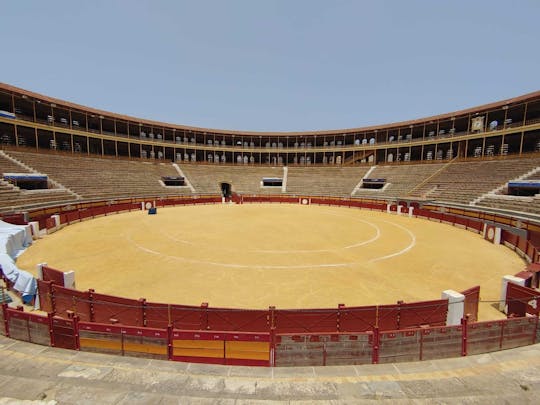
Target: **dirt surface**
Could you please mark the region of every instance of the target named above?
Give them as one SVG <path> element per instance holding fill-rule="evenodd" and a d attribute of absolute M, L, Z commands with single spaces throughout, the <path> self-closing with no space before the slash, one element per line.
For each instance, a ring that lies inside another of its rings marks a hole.
<path fill-rule="evenodd" d="M 281 308 L 300 308 L 335 307 L 340 303 L 352 306 L 395 303 L 398 299 L 410 302 L 440 298 L 441 292 L 447 289 L 461 291 L 476 285 L 481 285 L 481 300 L 499 300 L 502 276 L 523 270 L 524 263 L 515 253 L 503 246 L 490 244 L 475 233 L 432 221 L 363 210 L 334 207 L 268 204 L 240 205 L 208 205 L 158 209 L 158 215 L 148 215 L 141 211 L 108 216 L 71 225 L 36 242 L 17 261 L 18 266 L 35 274 L 35 264 L 46 261 L 49 266 L 66 271 L 75 269 L 77 289 L 93 288 L 98 292 L 133 298 L 143 297 L 152 302 L 198 305 L 206 301 L 212 306 L 243 308 L 266 308 L 271 305 Z M 480 319 L 495 319 L 505 317 L 488 302 L 480 306 Z"/>

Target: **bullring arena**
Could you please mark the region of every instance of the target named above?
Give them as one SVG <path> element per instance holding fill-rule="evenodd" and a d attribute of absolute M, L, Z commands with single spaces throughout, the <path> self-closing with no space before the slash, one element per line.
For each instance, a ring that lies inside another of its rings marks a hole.
<path fill-rule="evenodd" d="M 171 391 L 193 402 L 223 398 L 246 400 L 332 400 L 385 399 L 390 402 L 444 397 L 456 400 L 494 401 L 500 388 L 510 400 L 529 401 L 538 393 L 539 282 L 540 258 L 540 92 L 433 117 L 373 127 L 299 133 L 226 131 L 173 125 L 111 113 L 59 100 L 0 83 L 0 210 L 3 220 L 2 270 L 5 289 L 0 328 L 5 374 L 0 389 L 11 397 L 34 399 L 86 393 L 95 398 L 164 401 Z"/>
<path fill-rule="evenodd" d="M 263 309 L 273 305 L 279 308 L 324 308 L 343 303 L 353 306 L 394 303 L 399 300 L 410 302 L 437 299 L 443 290 L 451 289 L 461 291 L 479 283 L 485 301 L 493 300 L 480 307 L 480 320 L 496 319 L 504 315 L 491 305 L 499 299 L 501 278 L 508 273 L 516 273 L 524 267 L 524 261 L 506 247 L 489 243 L 476 234 L 440 223 L 384 213 L 343 208 L 281 204 L 254 204 L 232 205 L 225 204 L 160 209 L 155 217 L 140 211 L 99 218 L 72 225 L 39 241 L 18 259 L 20 268 L 33 270 L 36 263 L 46 262 L 55 268 L 76 270 L 77 289 L 95 288 L 98 292 L 137 299 L 143 297 L 154 302 L 165 302 L 198 305 L 203 302 L 219 307 Z"/>

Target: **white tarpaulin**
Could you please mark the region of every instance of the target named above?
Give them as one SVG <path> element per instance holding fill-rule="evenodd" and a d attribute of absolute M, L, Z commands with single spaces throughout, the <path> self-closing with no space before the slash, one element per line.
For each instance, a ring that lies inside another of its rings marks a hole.
<path fill-rule="evenodd" d="M 34 277 L 28 272 L 18 269 L 15 263 L 15 258 L 27 248 L 32 242 L 31 226 L 27 225 L 15 225 L 0 221 L 0 265 L 6 278 L 14 284 L 13 288 L 23 295 L 23 301 L 30 300 L 36 293 L 37 287 L 37 283 Z"/>
<path fill-rule="evenodd" d="M 31 225 L 15 225 L 0 221 L 0 253 L 6 253 L 13 258 L 15 258 L 27 247 L 32 243 Z"/>

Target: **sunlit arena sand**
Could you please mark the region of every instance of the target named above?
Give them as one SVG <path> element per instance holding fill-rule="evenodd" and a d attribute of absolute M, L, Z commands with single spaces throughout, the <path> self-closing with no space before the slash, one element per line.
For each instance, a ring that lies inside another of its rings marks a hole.
<path fill-rule="evenodd" d="M 335 307 L 341 303 L 351 306 L 390 304 L 400 300 L 407 302 L 438 299 L 444 289 L 461 291 L 476 285 L 481 285 L 481 300 L 498 301 L 502 276 L 523 270 L 524 262 L 515 253 L 503 246 L 490 244 L 479 235 L 459 228 L 426 220 L 363 210 L 335 207 L 267 204 L 241 205 L 214 205 L 159 208 L 157 215 L 148 215 L 142 211 L 106 216 L 71 225 L 36 242 L 17 261 L 18 266 L 35 274 L 36 263 L 47 262 L 49 266 L 66 271 L 75 269 L 77 289 L 83 290 L 94 288 L 97 292 L 132 298 L 144 298 L 153 302 L 198 305 L 206 301 L 212 306 L 243 308 L 266 308 L 271 305 L 281 308 L 310 308 Z M 494 319 L 504 317 L 494 307 L 492 301 L 480 304 L 479 319 Z"/>

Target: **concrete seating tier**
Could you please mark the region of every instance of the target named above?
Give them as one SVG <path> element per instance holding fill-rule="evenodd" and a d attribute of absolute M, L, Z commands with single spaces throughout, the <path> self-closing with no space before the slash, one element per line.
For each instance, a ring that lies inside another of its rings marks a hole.
<path fill-rule="evenodd" d="M 439 170 L 444 167 L 444 164 L 436 163 L 431 164 L 418 164 L 396 165 L 377 166 L 373 171 L 371 171 L 368 177 L 372 179 L 386 179 L 386 186 L 380 190 L 366 189 L 360 188 L 355 192 L 354 196 L 360 196 L 364 197 L 371 196 L 398 197 L 404 197 L 416 187 Z"/>
<path fill-rule="evenodd" d="M 75 200 L 76 196 L 68 190 L 60 188 L 56 188 L 37 190 L 23 190 L 11 184 L 7 180 L 0 179 L 0 211 L 3 212 L 13 211 L 27 207 L 35 207 L 43 205 L 57 204 Z M 2 174 L 7 173 L 33 173 L 28 168 L 10 159 L 4 155 L 0 153 L 0 171 Z"/>
<path fill-rule="evenodd" d="M 540 197 L 528 197 L 508 196 L 502 195 L 500 196 L 496 195 L 494 196 L 489 196 L 484 198 L 476 205 L 486 207 L 509 210 L 512 211 L 540 215 Z"/>
<path fill-rule="evenodd" d="M 65 154 L 45 154 L 15 151 L 8 151 L 9 155 L 31 167 L 36 171 L 46 174 L 53 180 L 76 193 L 84 199 L 115 198 L 151 195 L 156 196 L 165 196 L 191 194 L 191 190 L 187 188 L 168 188 L 159 183 L 162 176 L 178 176 L 176 169 L 169 163 L 156 163 L 87 157 Z"/>
<path fill-rule="evenodd" d="M 4 154 L 0 153 L 0 171 L 2 174 L 7 173 L 31 173 L 31 170 L 30 170 L 22 165 L 10 159 L 6 156 Z"/>
<path fill-rule="evenodd" d="M 369 166 L 343 167 L 325 167 L 321 166 L 301 167 L 292 166 L 288 168 L 288 175 L 286 193 L 292 195 L 305 195 L 350 197 L 353 190 L 370 168 Z"/>
<path fill-rule="evenodd" d="M 510 180 L 520 177 L 540 165 L 540 158 L 521 158 L 519 159 L 512 159 L 471 162 L 455 162 L 448 165 L 436 173 L 423 184 L 411 193 L 411 197 L 424 198 L 432 200 L 453 202 L 467 204 L 487 193 L 503 185 Z"/>
<path fill-rule="evenodd" d="M 230 183 L 233 187 L 233 192 L 244 194 L 281 194 L 281 187 L 262 187 L 261 182 L 264 177 L 283 178 L 283 167 L 249 166 L 206 165 L 202 164 L 179 164 L 179 166 L 198 194 L 221 194 L 220 183 Z"/>

